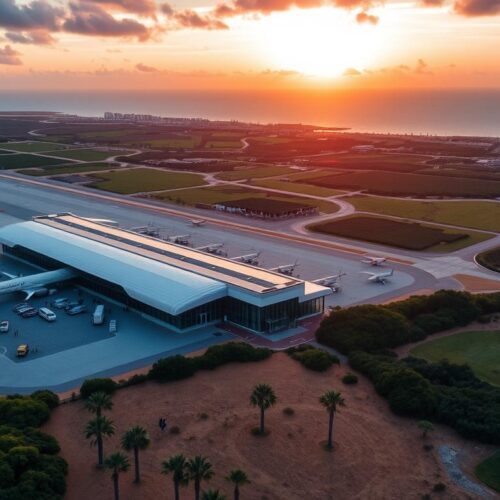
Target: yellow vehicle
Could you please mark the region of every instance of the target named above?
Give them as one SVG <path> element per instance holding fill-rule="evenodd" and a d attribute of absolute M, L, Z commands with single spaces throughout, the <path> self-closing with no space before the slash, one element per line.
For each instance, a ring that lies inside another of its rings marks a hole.
<path fill-rule="evenodd" d="M 26 344 L 22 344 L 18 346 L 17 351 L 17 357 L 23 357 L 27 355 L 29 351 L 29 346 Z"/>

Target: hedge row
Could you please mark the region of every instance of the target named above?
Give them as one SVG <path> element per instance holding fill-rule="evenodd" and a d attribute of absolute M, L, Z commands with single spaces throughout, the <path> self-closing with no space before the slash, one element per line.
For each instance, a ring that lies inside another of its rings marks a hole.
<path fill-rule="evenodd" d="M 345 354 L 355 351 L 373 352 L 386 348 L 393 348 L 411 342 L 422 340 L 431 334 L 458 326 L 464 326 L 489 314 L 500 312 L 500 293 L 473 295 L 469 293 L 449 290 L 442 290 L 428 296 L 413 296 L 408 299 L 386 305 L 361 305 L 343 309 L 335 309 L 322 322 L 315 335 L 319 342 L 337 349 Z"/>
<path fill-rule="evenodd" d="M 378 393 L 387 399 L 392 410 L 398 414 L 429 420 L 433 420 L 450 426 L 457 430 L 462 436 L 492 444 L 500 444 L 500 389 L 478 379 L 467 365 L 456 365 L 444 361 L 440 363 L 429 363 L 421 359 L 407 358 L 401 361 L 392 356 L 359 352 L 350 353 L 349 363 L 355 369 L 360 371 L 371 379 Z"/>
<path fill-rule="evenodd" d="M 304 367 L 314 371 L 322 372 L 325 371 L 334 364 L 340 364 L 338 357 L 324 351 L 308 344 L 304 344 L 297 347 L 292 347 L 286 350 L 287 355 L 300 362 Z"/>

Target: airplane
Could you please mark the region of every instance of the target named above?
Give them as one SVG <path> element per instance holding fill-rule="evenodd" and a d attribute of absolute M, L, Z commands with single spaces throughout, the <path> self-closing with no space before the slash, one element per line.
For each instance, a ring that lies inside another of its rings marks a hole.
<path fill-rule="evenodd" d="M 28 300 L 34 296 L 47 295 L 49 291 L 46 285 L 71 279 L 77 276 L 76 272 L 68 268 L 63 268 L 57 270 L 40 273 L 28 276 L 17 276 L 4 272 L 0 273 L 10 278 L 9 280 L 0 282 L 0 294 L 6 294 L 20 291 L 26 294 L 25 300 Z"/>
<path fill-rule="evenodd" d="M 258 266 L 259 262 L 258 263 L 258 258 L 262 252 L 258 252 L 244 255 L 233 257 L 230 260 L 247 264 Z"/>
<path fill-rule="evenodd" d="M 211 244 L 200 247 L 197 247 L 196 250 L 197 250 L 209 253 L 214 255 L 227 256 L 226 252 L 222 250 L 224 243 L 218 243 L 214 244 Z"/>
<path fill-rule="evenodd" d="M 366 274 L 369 275 L 368 280 L 368 281 L 383 284 L 385 284 L 389 277 L 393 276 L 394 270 L 392 269 L 390 270 L 385 272 L 377 273 L 366 272 L 362 272 L 362 274 Z"/>
<path fill-rule="evenodd" d="M 160 228 L 156 227 L 151 224 L 146 225 L 148 226 L 143 226 L 135 227 L 131 228 L 130 231 L 141 234 L 147 236 L 156 237 L 154 238 L 159 238 L 160 234 Z"/>
<path fill-rule="evenodd" d="M 276 272 L 290 276 L 292 276 L 295 269 L 299 264 L 298 261 L 294 261 L 296 262 L 292 264 L 278 266 L 274 268 L 269 269 L 269 271 L 272 271 Z"/>
<path fill-rule="evenodd" d="M 340 272 L 339 274 L 326 277 L 315 280 L 312 282 L 326 287 L 327 287 L 331 288 L 333 292 L 338 292 L 341 290 L 341 286 L 338 282 L 340 281 L 341 277 L 346 275 L 346 273 Z"/>
<path fill-rule="evenodd" d="M 189 244 L 189 240 L 191 236 L 190 234 L 185 234 L 187 235 L 178 235 L 170 236 L 166 237 L 167 241 L 172 242 L 179 245 L 188 246 Z"/>
<path fill-rule="evenodd" d="M 383 264 L 383 263 L 387 261 L 387 257 L 379 257 L 367 256 L 360 261 L 363 263 L 368 264 L 374 266 L 379 266 Z"/>
<path fill-rule="evenodd" d="M 206 222 L 206 220 L 202 219 L 192 219 L 187 222 L 189 223 L 193 226 L 199 227 L 205 224 Z"/>

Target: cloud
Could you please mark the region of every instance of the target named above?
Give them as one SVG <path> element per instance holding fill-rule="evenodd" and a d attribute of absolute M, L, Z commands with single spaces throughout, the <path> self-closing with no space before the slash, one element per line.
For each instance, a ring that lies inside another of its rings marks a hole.
<path fill-rule="evenodd" d="M 444 4 L 444 0 L 420 0 L 420 4 L 425 7 L 440 7 Z"/>
<path fill-rule="evenodd" d="M 116 9 L 125 12 L 132 13 L 144 16 L 154 16 L 156 12 L 156 5 L 154 0 L 85 0 L 86 2 L 91 3 L 98 4 L 111 9 Z"/>
<path fill-rule="evenodd" d="M 267 14 L 278 11 L 285 11 L 291 9 L 292 7 L 307 8 L 319 7 L 323 4 L 323 0 L 235 0 L 230 4 L 223 3 L 216 6 L 215 13 L 216 17 L 228 17 L 252 13 Z"/>
<path fill-rule="evenodd" d="M 5 65 L 22 65 L 22 61 L 18 58 L 21 54 L 10 47 L 10 45 L 5 45 L 3 49 L 0 47 L 0 64 Z"/>
<path fill-rule="evenodd" d="M 343 76 L 358 76 L 362 74 L 360 71 L 354 68 L 348 68 L 344 71 Z"/>
<path fill-rule="evenodd" d="M 16 5 L 15 0 L 0 0 L 0 26 L 9 29 L 29 30 L 40 29 L 53 31 L 58 29 L 61 20 L 64 15 L 64 11 L 62 8 L 50 5 L 46 0 L 35 0 L 29 3 L 20 6 Z"/>
<path fill-rule="evenodd" d="M 159 71 L 157 68 L 143 64 L 144 63 L 137 63 L 135 67 L 138 71 L 150 73 Z"/>
<path fill-rule="evenodd" d="M 365 11 L 360 11 L 356 16 L 356 21 L 359 23 L 366 23 L 370 24 L 375 25 L 379 22 L 379 17 L 371 14 Z"/>
<path fill-rule="evenodd" d="M 433 75 L 432 71 L 430 71 L 428 64 L 422 59 L 418 59 L 414 72 L 417 74 L 428 75 Z"/>
<path fill-rule="evenodd" d="M 455 12 L 462 15 L 469 17 L 485 16 L 489 16 L 500 15 L 500 0 L 458 0 L 454 5 Z"/>
<path fill-rule="evenodd" d="M 221 30 L 228 29 L 228 26 L 223 22 L 208 15 L 202 16 L 195 11 L 190 9 L 184 9 L 186 10 L 179 11 L 170 16 L 177 24 L 179 26 L 183 28 L 188 28 L 212 30 Z"/>
<path fill-rule="evenodd" d="M 9 40 L 14 43 L 24 44 L 45 45 L 51 45 L 55 43 L 55 39 L 51 35 L 51 33 L 45 30 L 33 30 L 25 33 L 21 32 L 6 32 L 5 37 Z"/>
<path fill-rule="evenodd" d="M 162 13 L 163 13 L 168 16 L 172 15 L 175 12 L 173 8 L 170 4 L 166 3 L 162 5 L 161 5 L 160 9 Z"/>
<path fill-rule="evenodd" d="M 96 5 L 91 5 L 87 3 L 72 3 L 70 6 L 71 14 L 65 21 L 63 25 L 63 29 L 68 32 L 94 36 L 111 37 L 121 37 L 136 38 L 141 41 L 147 40 L 151 35 L 150 30 L 143 24 L 133 19 L 116 19 L 103 9 Z"/>

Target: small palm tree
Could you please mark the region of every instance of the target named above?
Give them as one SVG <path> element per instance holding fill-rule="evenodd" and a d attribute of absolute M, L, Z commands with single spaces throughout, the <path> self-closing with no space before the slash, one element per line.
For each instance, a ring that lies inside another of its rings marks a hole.
<path fill-rule="evenodd" d="M 85 435 L 86 439 L 91 439 L 91 446 L 97 445 L 98 455 L 98 466 L 102 468 L 103 462 L 103 439 L 111 436 L 114 434 L 115 428 L 113 422 L 104 416 L 98 416 L 88 422 L 85 431 Z"/>
<path fill-rule="evenodd" d="M 326 392 L 320 397 L 319 401 L 326 409 L 329 414 L 329 424 L 328 441 L 327 445 L 328 449 L 332 449 L 333 445 L 333 425 L 335 413 L 336 413 L 339 406 L 345 406 L 345 401 L 341 395 L 341 393 L 332 390 Z"/>
<path fill-rule="evenodd" d="M 173 480 L 174 486 L 174 492 L 175 500 L 180 500 L 180 494 L 179 489 L 181 485 L 188 485 L 187 464 L 187 460 L 182 454 L 178 454 L 169 458 L 167 461 L 162 462 L 162 474 L 168 475 L 168 474 L 172 473 Z"/>
<path fill-rule="evenodd" d="M 139 483 L 140 479 L 139 454 L 139 450 L 143 450 L 147 448 L 151 441 L 147 432 L 142 426 L 135 426 L 131 428 L 123 435 L 121 443 L 124 450 L 129 451 L 133 450 L 134 454 L 135 476 L 134 482 Z"/>
<path fill-rule="evenodd" d="M 219 490 L 213 490 L 209 489 L 211 490 L 207 490 L 202 493 L 202 500 L 226 500 L 226 496 L 219 492 Z"/>
<path fill-rule="evenodd" d="M 201 482 L 210 480 L 213 476 L 214 473 L 212 469 L 212 466 L 208 460 L 204 457 L 200 456 L 197 456 L 193 459 L 189 460 L 187 466 L 188 476 L 191 481 L 192 479 L 194 483 L 195 495 L 195 500 L 200 500 Z"/>
<path fill-rule="evenodd" d="M 422 438 L 426 438 L 428 433 L 434 430 L 434 428 L 433 424 L 429 421 L 425 420 L 420 420 L 417 425 L 422 431 Z"/>
<path fill-rule="evenodd" d="M 233 470 L 232 469 L 226 479 L 228 481 L 234 484 L 234 500 L 239 500 L 240 496 L 240 492 L 239 491 L 240 487 L 250 483 L 246 474 L 244 471 L 237 469 Z"/>
<path fill-rule="evenodd" d="M 115 452 L 107 457 L 104 464 L 107 469 L 111 470 L 112 474 L 112 478 L 114 486 L 114 496 L 115 500 L 119 500 L 119 474 L 123 472 L 127 472 L 130 468 L 130 464 L 127 456 L 120 452 Z"/>
<path fill-rule="evenodd" d="M 250 402 L 253 406 L 257 406 L 261 409 L 260 420 L 260 434 L 264 434 L 265 430 L 264 421 L 264 415 L 265 411 L 276 403 L 277 399 L 275 394 L 273 390 L 270 385 L 266 384 L 259 384 L 255 386 L 255 387 L 250 397 Z"/>
<path fill-rule="evenodd" d="M 99 417 L 102 413 L 102 410 L 111 410 L 113 406 L 113 403 L 110 395 L 102 391 L 98 391 L 91 394 L 85 401 L 85 408 L 90 412 L 94 414 Z"/>

